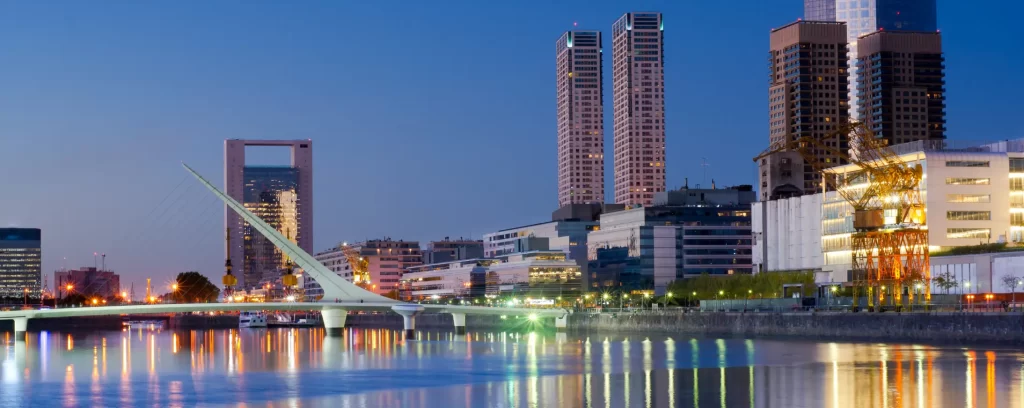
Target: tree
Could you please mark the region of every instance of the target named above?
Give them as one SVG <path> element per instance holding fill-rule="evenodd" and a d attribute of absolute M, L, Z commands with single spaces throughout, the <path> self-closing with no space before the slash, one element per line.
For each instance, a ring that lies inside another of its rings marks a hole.
<path fill-rule="evenodd" d="M 1006 287 L 1011 290 L 1012 296 L 1012 303 L 1016 304 L 1015 297 L 1015 292 L 1016 288 L 1021 282 L 1021 278 L 1016 276 L 1008 275 L 1001 278 L 1001 281 L 1004 287 Z"/>
<path fill-rule="evenodd" d="M 216 302 L 220 294 L 220 289 L 216 286 L 205 276 L 195 271 L 178 273 L 175 281 L 176 287 L 170 295 L 173 300 L 178 303 L 191 303 Z"/>
<path fill-rule="evenodd" d="M 946 272 L 938 275 L 932 279 L 932 280 L 937 287 L 944 290 L 944 293 L 948 295 L 950 289 L 957 287 L 959 283 L 952 272 Z"/>

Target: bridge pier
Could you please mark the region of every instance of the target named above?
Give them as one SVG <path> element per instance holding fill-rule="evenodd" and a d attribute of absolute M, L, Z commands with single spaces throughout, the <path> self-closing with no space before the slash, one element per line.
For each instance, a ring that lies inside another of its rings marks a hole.
<path fill-rule="evenodd" d="M 26 339 L 28 317 L 18 317 L 13 319 L 14 323 L 15 340 L 17 341 L 24 342 Z"/>
<path fill-rule="evenodd" d="M 347 310 L 339 308 L 324 308 L 321 313 L 323 320 L 327 336 L 340 337 L 344 328 L 347 316 Z"/>
<path fill-rule="evenodd" d="M 462 335 L 466 334 L 466 325 L 465 321 L 466 317 L 465 313 L 452 313 L 455 329 L 455 333 L 458 335 Z"/>
<path fill-rule="evenodd" d="M 562 316 L 558 317 L 555 318 L 555 326 L 557 331 L 566 331 L 567 329 L 567 320 L 568 314 L 563 314 Z"/>
<path fill-rule="evenodd" d="M 405 339 L 410 340 L 414 339 L 415 323 L 415 316 L 416 316 L 426 309 L 421 305 L 413 304 L 400 304 L 391 307 L 393 311 L 403 316 Z"/>

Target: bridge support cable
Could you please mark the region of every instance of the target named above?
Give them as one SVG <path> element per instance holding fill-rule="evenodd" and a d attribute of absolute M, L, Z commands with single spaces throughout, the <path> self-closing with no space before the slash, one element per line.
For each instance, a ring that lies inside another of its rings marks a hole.
<path fill-rule="evenodd" d="M 324 266 L 312 256 L 287 239 L 282 234 L 245 208 L 235 200 L 222 192 L 211 184 L 188 166 L 182 163 L 187 170 L 229 207 L 299 265 L 311 277 L 317 281 L 325 291 L 325 295 L 321 302 L 338 301 L 350 301 L 369 302 L 383 304 L 394 304 L 399 302 L 364 290 L 345 280 Z"/>

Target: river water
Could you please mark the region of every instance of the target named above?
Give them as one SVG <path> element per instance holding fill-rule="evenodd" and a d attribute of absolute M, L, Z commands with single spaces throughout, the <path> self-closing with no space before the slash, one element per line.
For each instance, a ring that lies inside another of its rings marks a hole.
<path fill-rule="evenodd" d="M 404 341 L 400 330 L 347 328 L 342 337 L 325 337 L 323 329 L 253 329 L 170 331 L 152 325 L 111 332 L 68 333 L 52 332 L 30 333 L 27 342 L 15 342 L 7 332 L 0 387 L 0 407 L 181 407 L 204 406 L 284 407 L 853 407 L 1024 407 L 1024 353 L 1012 349 L 777 340 L 721 339 L 639 334 L 569 334 L 549 332 L 473 332 L 459 337 L 450 332 L 420 331 L 416 341 Z"/>

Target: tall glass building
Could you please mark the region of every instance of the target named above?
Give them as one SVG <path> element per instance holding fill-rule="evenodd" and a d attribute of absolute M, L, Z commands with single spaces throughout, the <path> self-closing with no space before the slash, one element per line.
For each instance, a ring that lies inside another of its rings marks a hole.
<path fill-rule="evenodd" d="M 880 30 L 887 31 L 908 31 L 933 32 L 937 30 L 937 9 L 936 0 L 804 0 L 804 16 L 806 20 L 817 21 L 837 21 L 847 23 L 847 33 L 849 45 L 848 71 L 849 75 L 848 83 L 850 106 L 850 117 L 857 120 L 860 116 L 857 111 L 858 99 L 856 94 L 857 68 L 855 63 L 857 59 L 858 40 L 860 36 Z"/>
<path fill-rule="evenodd" d="M 41 230 L 32 228 L 0 228 L 0 296 L 11 297 L 19 297 L 24 295 L 26 289 L 35 296 L 39 295 L 41 288 Z"/>
<path fill-rule="evenodd" d="M 244 171 L 245 186 L 243 205 L 250 211 L 294 242 L 298 227 L 297 194 L 299 188 L 298 181 L 298 172 L 295 168 L 267 166 L 245 166 Z M 286 261 L 281 252 L 274 244 L 253 228 L 250 224 L 243 222 L 244 250 L 244 263 L 242 269 L 246 282 L 273 281 L 278 277 Z"/>
<path fill-rule="evenodd" d="M 313 253 L 312 162 L 312 140 L 250 140 L 230 139 L 225 141 L 224 176 L 225 193 L 273 227 L 308 253 Z M 236 289 L 253 289 L 264 283 L 279 281 L 281 269 L 286 261 L 279 250 L 233 211 L 225 207 L 225 225 L 229 239 L 226 254 L 235 269 L 238 282 Z M 246 148 L 251 146 L 281 147 L 290 149 L 290 165 L 278 166 L 246 165 Z"/>

